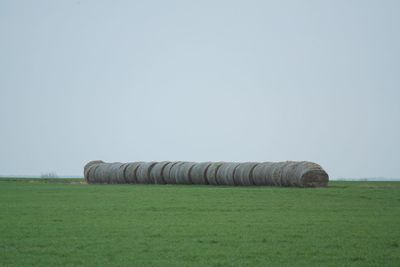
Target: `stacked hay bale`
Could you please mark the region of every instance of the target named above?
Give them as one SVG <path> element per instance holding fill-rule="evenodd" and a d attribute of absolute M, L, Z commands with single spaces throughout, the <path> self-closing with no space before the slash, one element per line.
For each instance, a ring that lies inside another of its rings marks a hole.
<path fill-rule="evenodd" d="M 328 174 L 323 170 L 321 166 L 315 163 L 306 161 L 266 162 L 259 163 L 255 162 L 235 163 L 237 162 L 203 162 L 199 163 L 193 162 L 170 162 L 166 161 L 160 162 L 107 163 L 100 161 L 92 161 L 84 166 L 84 175 L 88 184 L 115 184 L 199 184 L 249 186 L 274 186 L 297 187 L 323 187 L 327 186 L 329 179 Z"/>

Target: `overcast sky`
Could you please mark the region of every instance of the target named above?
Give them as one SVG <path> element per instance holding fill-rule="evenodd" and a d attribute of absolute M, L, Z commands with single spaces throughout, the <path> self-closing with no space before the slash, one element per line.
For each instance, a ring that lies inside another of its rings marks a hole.
<path fill-rule="evenodd" d="M 0 175 L 39 175 L 45 172 L 55 172 L 60 175 L 81 175 L 85 163 L 91 160 L 120 161 L 184 160 L 189 161 L 262 161 L 307 160 L 321 164 L 332 178 L 357 177 L 400 177 L 400 1 L 247 1 L 13 1 L 1 0 L 0 8 Z"/>

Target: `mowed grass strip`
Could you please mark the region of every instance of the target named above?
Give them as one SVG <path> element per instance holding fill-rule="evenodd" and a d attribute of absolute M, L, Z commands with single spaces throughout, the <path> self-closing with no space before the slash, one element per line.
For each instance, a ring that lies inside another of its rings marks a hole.
<path fill-rule="evenodd" d="M 400 261 L 400 182 L 331 182 L 327 188 L 222 187 L 218 186 L 168 185 L 88 185 L 79 180 L 58 180 L 0 179 L 0 266 L 159 266 L 272 266 L 276 265 L 295 266 L 398 266 Z"/>

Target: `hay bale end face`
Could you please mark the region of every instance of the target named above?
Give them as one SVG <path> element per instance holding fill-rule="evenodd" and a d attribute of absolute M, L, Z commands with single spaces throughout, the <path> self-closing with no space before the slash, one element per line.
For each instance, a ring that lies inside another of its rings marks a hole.
<path fill-rule="evenodd" d="M 134 184 L 138 183 L 145 184 L 197 184 L 251 186 L 275 186 L 298 187 L 326 187 L 329 181 L 329 176 L 321 166 L 313 162 L 301 161 L 271 162 L 247 162 L 243 163 L 227 162 L 200 162 L 202 163 L 180 161 L 176 162 L 144 162 L 122 163 L 106 163 L 102 161 L 91 161 L 84 166 L 84 176 L 87 183 L 92 184 Z"/>

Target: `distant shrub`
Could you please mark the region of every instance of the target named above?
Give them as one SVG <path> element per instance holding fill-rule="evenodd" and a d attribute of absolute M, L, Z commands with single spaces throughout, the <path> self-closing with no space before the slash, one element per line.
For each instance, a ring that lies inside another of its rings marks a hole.
<path fill-rule="evenodd" d="M 54 172 L 50 172 L 46 173 L 42 173 L 41 175 L 41 178 L 48 178 L 46 179 L 51 178 L 58 178 L 58 175 Z"/>

